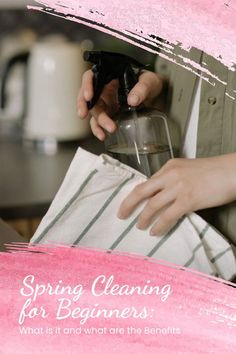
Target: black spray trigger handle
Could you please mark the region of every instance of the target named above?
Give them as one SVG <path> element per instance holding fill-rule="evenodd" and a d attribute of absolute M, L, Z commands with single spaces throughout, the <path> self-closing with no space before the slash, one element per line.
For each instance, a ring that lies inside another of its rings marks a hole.
<path fill-rule="evenodd" d="M 105 85 L 105 83 L 103 79 L 103 76 L 98 71 L 96 65 L 94 65 L 92 69 L 94 75 L 93 76 L 93 91 L 94 95 L 92 99 L 86 103 L 89 110 L 91 110 L 95 105 L 100 97 L 101 94 Z"/>

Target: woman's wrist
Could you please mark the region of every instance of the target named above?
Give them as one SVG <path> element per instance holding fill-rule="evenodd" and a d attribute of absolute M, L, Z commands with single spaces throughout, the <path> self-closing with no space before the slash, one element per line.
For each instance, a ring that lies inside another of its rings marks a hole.
<path fill-rule="evenodd" d="M 221 167 L 223 171 L 221 172 L 225 173 L 225 183 L 227 184 L 229 191 L 230 193 L 231 191 L 232 200 L 236 200 L 236 153 L 231 153 L 229 154 L 221 155 L 219 158 L 219 163 L 220 169 Z"/>

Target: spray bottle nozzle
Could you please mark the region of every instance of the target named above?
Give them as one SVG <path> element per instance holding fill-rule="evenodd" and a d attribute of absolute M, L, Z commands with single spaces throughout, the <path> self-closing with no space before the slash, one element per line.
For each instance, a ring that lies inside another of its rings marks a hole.
<path fill-rule="evenodd" d="M 92 100 L 87 103 L 88 109 L 92 109 L 98 100 L 103 90 L 104 86 L 114 79 L 119 79 L 119 102 L 122 103 L 127 102 L 127 98 L 128 94 L 135 85 L 137 83 L 140 70 L 146 66 L 142 64 L 136 60 L 128 56 L 122 54 L 109 52 L 100 51 L 84 51 L 84 60 L 89 62 L 93 64 L 92 70 L 94 74 L 93 81 L 94 95 Z"/>
<path fill-rule="evenodd" d="M 83 57 L 85 61 L 90 62 L 94 64 L 97 64 L 99 61 L 100 57 L 100 53 L 95 51 L 85 51 Z"/>

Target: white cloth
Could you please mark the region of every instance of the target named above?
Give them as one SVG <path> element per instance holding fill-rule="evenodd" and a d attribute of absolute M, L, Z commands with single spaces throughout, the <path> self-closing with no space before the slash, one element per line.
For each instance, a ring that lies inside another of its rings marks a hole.
<path fill-rule="evenodd" d="M 88 246 L 96 248 L 123 251 L 165 260 L 175 264 L 192 268 L 210 274 L 218 275 L 223 278 L 230 279 L 235 275 L 236 263 L 234 254 L 228 242 L 195 213 L 184 218 L 166 235 L 159 237 L 150 237 L 148 231 L 138 230 L 135 225 L 139 214 L 143 206 L 139 207 L 127 220 L 121 220 L 116 217 L 119 206 L 124 198 L 137 184 L 146 180 L 144 176 L 127 166 L 122 164 L 106 155 L 102 155 L 98 157 L 83 150 L 79 149 L 71 165 L 63 183 L 47 213 L 43 219 L 31 241 L 33 243 L 52 243 Z"/>
<path fill-rule="evenodd" d="M 197 79 L 192 106 L 189 118 L 186 134 L 184 140 L 182 151 L 182 156 L 186 158 L 194 158 L 196 157 L 197 145 L 197 139 L 198 123 L 199 119 L 200 103 L 201 93 L 202 77 L 198 78 Z"/>

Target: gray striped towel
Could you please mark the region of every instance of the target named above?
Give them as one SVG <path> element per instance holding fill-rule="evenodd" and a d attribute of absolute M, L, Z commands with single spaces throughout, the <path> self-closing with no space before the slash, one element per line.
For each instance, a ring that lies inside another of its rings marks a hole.
<path fill-rule="evenodd" d="M 31 243 L 52 243 L 87 246 L 101 249 L 122 251 L 157 258 L 179 265 L 192 268 L 208 274 L 219 276 L 230 281 L 236 274 L 236 260 L 233 248 L 226 239 L 195 213 L 182 218 L 170 232 L 160 237 L 149 237 L 149 230 L 143 231 L 137 229 L 135 225 L 139 214 L 142 209 L 142 205 L 126 220 L 121 220 L 116 217 L 119 206 L 126 195 L 138 184 L 147 179 L 138 172 L 106 155 L 102 155 L 98 157 L 79 148 L 75 156 L 64 180 L 55 198 L 33 237 Z"/>

